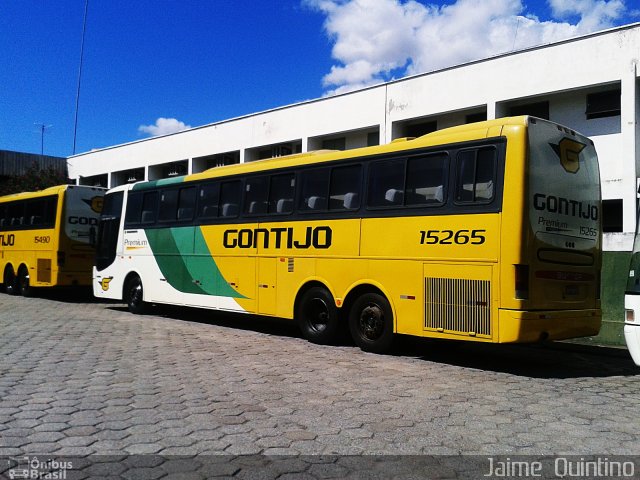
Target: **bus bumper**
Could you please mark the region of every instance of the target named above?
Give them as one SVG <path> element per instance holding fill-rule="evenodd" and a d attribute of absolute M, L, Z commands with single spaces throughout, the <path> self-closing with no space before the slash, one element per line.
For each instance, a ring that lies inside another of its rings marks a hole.
<path fill-rule="evenodd" d="M 625 324 L 624 328 L 624 332 L 626 344 L 629 351 L 633 360 L 636 365 L 640 366 L 640 325 Z"/>
<path fill-rule="evenodd" d="M 498 343 L 529 343 L 547 340 L 558 340 L 597 335 L 600 329 L 602 315 L 600 309 L 589 309 L 585 310 L 547 311 L 529 312 L 531 311 L 499 310 L 499 320 Z"/>
<path fill-rule="evenodd" d="M 635 364 L 640 366 L 640 295 L 629 294 L 628 291 L 625 295 L 625 317 L 624 334 L 627 347 Z"/>

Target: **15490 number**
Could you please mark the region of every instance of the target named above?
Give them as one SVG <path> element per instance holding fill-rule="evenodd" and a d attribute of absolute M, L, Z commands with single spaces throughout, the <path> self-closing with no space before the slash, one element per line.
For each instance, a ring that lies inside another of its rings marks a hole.
<path fill-rule="evenodd" d="M 467 244 L 478 245 L 485 243 L 486 239 L 485 234 L 487 230 L 481 229 L 474 230 L 460 230 L 456 231 L 450 230 L 432 230 L 420 231 L 420 244 L 433 245 L 435 244 L 446 245 L 452 244 L 463 245 Z"/>

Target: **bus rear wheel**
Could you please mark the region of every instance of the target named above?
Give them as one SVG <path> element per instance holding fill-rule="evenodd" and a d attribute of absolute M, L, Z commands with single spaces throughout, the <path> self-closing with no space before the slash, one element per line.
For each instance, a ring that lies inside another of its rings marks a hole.
<path fill-rule="evenodd" d="M 353 339 L 357 346 L 364 351 L 375 353 L 383 353 L 387 351 L 391 348 L 394 338 L 393 326 L 394 328 L 393 314 L 389 302 L 383 295 L 376 293 L 366 293 L 359 297 L 354 303 L 350 311 L 349 320 L 349 328 Z"/>
<path fill-rule="evenodd" d="M 147 304 L 143 300 L 143 287 L 141 279 L 136 274 L 126 282 L 123 296 L 130 312 L 136 314 L 144 314 L 147 308 Z"/>
<path fill-rule="evenodd" d="M 335 304 L 333 297 L 329 291 L 323 287 L 317 286 L 311 288 L 304 293 L 301 298 L 297 309 L 296 316 L 297 322 L 304 337 L 310 342 L 320 344 L 332 344 L 338 340 L 340 328 L 340 323 L 339 312 Z"/>
<path fill-rule="evenodd" d="M 17 281 L 19 292 L 15 293 L 20 293 L 25 297 L 29 297 L 33 296 L 33 288 L 30 284 L 30 276 L 27 267 L 23 265 L 19 270 Z"/>

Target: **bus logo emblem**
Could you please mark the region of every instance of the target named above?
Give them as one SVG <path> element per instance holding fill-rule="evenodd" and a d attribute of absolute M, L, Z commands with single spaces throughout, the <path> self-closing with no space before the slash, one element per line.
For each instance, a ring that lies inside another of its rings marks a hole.
<path fill-rule="evenodd" d="M 580 167 L 579 159 L 579 155 L 586 145 L 569 138 L 563 138 L 557 145 L 553 144 L 550 145 L 559 157 L 562 167 L 568 172 L 573 174 L 577 173 Z"/>
<path fill-rule="evenodd" d="M 103 291 L 108 291 L 110 282 L 114 278 L 112 277 L 106 277 L 102 279 L 100 283 Z"/>
<path fill-rule="evenodd" d="M 102 212 L 103 202 L 103 197 L 101 196 L 96 196 L 90 199 L 83 199 L 82 201 L 88 205 L 91 209 L 94 212 L 99 214 Z"/>

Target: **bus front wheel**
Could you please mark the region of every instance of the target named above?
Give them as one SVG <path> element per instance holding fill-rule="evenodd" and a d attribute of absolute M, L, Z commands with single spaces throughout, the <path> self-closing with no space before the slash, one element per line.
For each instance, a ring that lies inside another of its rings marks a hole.
<path fill-rule="evenodd" d="M 315 286 L 306 291 L 301 298 L 299 304 L 296 314 L 297 322 L 304 337 L 310 342 L 320 344 L 331 344 L 337 340 L 340 328 L 340 324 L 339 313 L 332 295 L 325 287 Z"/>
<path fill-rule="evenodd" d="M 141 279 L 137 275 L 130 278 L 125 285 L 124 294 L 124 298 L 130 312 L 136 314 L 143 314 L 146 310 L 146 304 L 143 300 L 143 287 Z"/>
<path fill-rule="evenodd" d="M 387 351 L 391 348 L 394 338 L 393 323 L 393 315 L 390 304 L 384 296 L 377 293 L 366 293 L 358 298 L 354 303 L 351 309 L 349 317 L 349 326 L 352 337 L 357 346 L 364 351 L 376 353 L 382 353 Z"/>
<path fill-rule="evenodd" d="M 17 280 L 12 267 L 8 266 L 5 270 L 3 280 L 4 285 L 6 293 L 10 295 L 16 295 L 18 291 L 18 287 Z"/>

